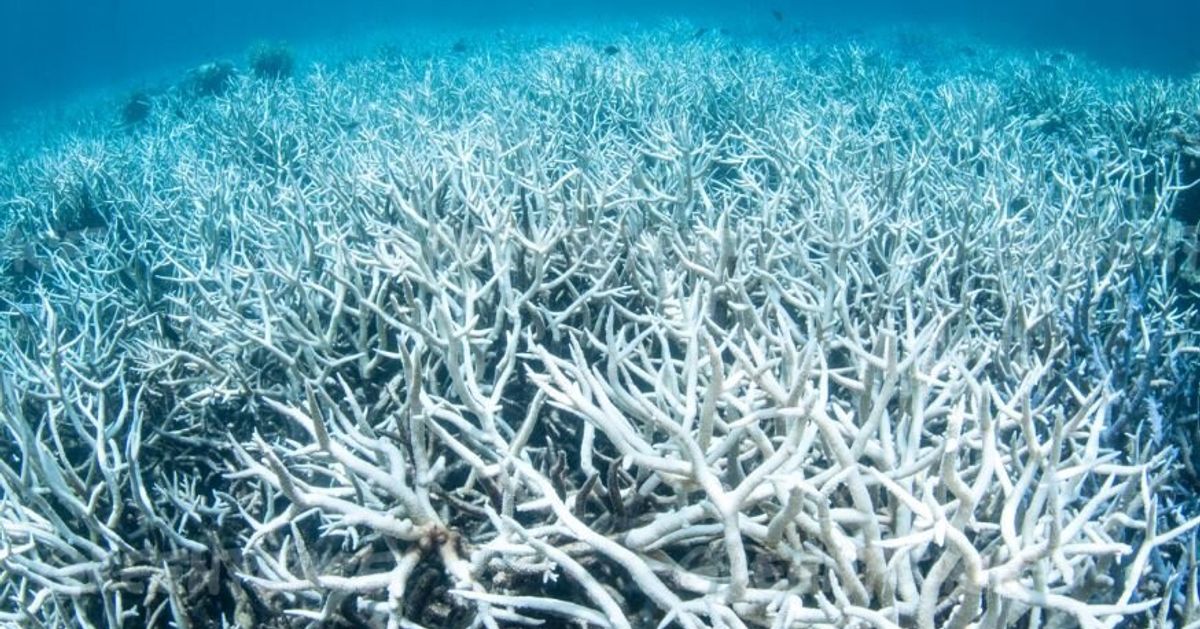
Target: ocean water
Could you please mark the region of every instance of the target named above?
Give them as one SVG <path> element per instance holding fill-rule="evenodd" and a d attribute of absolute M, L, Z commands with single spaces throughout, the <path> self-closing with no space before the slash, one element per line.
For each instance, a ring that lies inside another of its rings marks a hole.
<path fill-rule="evenodd" d="M 501 2 L 0 2 L 0 627 L 772 628 L 1197 628 L 1200 620 L 1200 121 L 1200 9 L 1193 3 L 1007 2 Z"/>
<path fill-rule="evenodd" d="M 742 2 L 639 2 L 630 0 L 570 2 L 540 0 L 467 3 L 361 0 L 333 3 L 310 0 L 287 2 L 212 0 L 204 2 L 155 2 L 148 0 L 107 0 L 94 2 L 7 0 L 0 8 L 0 109 L 51 103 L 82 90 L 129 83 L 222 56 L 236 55 L 257 40 L 353 37 L 355 33 L 423 24 L 433 28 L 502 28 L 520 25 L 580 24 L 683 18 L 714 25 L 756 23 L 770 28 L 777 10 L 789 26 L 829 23 L 863 27 L 899 22 L 961 27 L 1017 45 L 1067 48 L 1109 63 L 1181 76 L 1200 69 L 1200 38 L 1195 37 L 1194 26 L 1200 19 L 1200 5 L 1184 0 L 1155 0 L 1143 2 L 1063 0 L 966 3 L 934 0 L 873 1 L 851 0 L 846 2 L 746 0 Z"/>

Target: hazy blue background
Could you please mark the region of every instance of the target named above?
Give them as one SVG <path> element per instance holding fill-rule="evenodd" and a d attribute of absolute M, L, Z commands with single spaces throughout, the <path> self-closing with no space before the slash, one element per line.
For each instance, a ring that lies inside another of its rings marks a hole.
<path fill-rule="evenodd" d="M 451 28 L 543 22 L 564 22 L 581 25 L 593 20 L 634 19 L 654 20 L 667 16 L 686 17 L 709 25 L 758 17 L 769 23 L 771 9 L 781 10 L 788 21 L 811 22 L 875 23 L 899 20 L 955 24 L 1009 43 L 1071 47 L 1107 62 L 1177 75 L 1200 71 L 1200 0 L 1094 0 L 995 0 L 994 5 L 966 0 L 747 0 L 740 2 L 661 0 L 590 0 L 586 2 L 539 0 L 505 0 L 498 2 L 387 0 L 0 0 L 0 113 L 17 107 L 44 106 L 78 92 L 179 66 L 190 66 L 215 56 L 240 57 L 249 44 L 259 39 L 287 39 L 294 42 L 420 22 L 441 24 Z"/>

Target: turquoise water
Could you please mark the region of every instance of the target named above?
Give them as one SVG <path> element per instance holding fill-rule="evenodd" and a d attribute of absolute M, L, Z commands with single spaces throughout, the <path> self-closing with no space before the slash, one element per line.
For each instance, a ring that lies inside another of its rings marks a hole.
<path fill-rule="evenodd" d="M 486 2 L 452 2 L 357 0 L 333 3 L 314 0 L 293 2 L 222 0 L 199 2 L 159 2 L 148 0 L 109 0 L 93 2 L 74 0 L 7 0 L 0 4 L 0 109 L 52 102 L 83 90 L 125 83 L 239 52 L 259 39 L 287 39 L 298 43 L 317 38 L 353 37 L 355 33 L 418 25 L 436 29 L 491 28 L 561 24 L 575 25 L 682 18 L 713 26 L 754 27 L 788 33 L 794 27 L 836 23 L 851 29 L 899 22 L 960 27 L 1014 45 L 1068 48 L 1110 63 L 1177 75 L 1196 71 L 1200 62 L 1200 40 L 1194 29 L 1200 18 L 1200 4 L 1183 0 L 1156 0 L 1144 2 L 1062 0 L 979 3 L 943 0 L 847 1 L 748 0 L 734 3 L 665 1 L 557 2 L 546 0 Z M 773 17 L 776 10 L 785 18 L 781 25 Z"/>

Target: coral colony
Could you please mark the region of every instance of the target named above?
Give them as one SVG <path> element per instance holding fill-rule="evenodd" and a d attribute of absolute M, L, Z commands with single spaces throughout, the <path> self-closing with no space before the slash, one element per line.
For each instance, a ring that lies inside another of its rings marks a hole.
<path fill-rule="evenodd" d="M 4 231 L 0 286 L 0 623 L 23 627 L 654 627 L 1095 628 L 1200 626 L 1196 557 L 1199 359 L 1195 235 L 1176 213 L 1190 195 L 1200 134 L 1200 79 L 1158 80 L 1094 66 L 1070 55 L 1034 55 L 904 33 L 839 40 L 772 41 L 680 25 L 594 38 L 564 34 L 410 43 L 329 66 L 295 63 L 282 47 L 260 48 L 251 66 L 218 61 L 39 137 L 35 149 L 13 138 L 0 157 Z"/>

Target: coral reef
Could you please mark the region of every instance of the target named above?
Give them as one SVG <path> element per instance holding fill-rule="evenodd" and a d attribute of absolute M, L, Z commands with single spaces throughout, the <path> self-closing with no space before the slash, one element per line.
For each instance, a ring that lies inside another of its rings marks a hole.
<path fill-rule="evenodd" d="M 294 54 L 290 47 L 282 43 L 260 43 L 251 49 L 249 56 L 249 64 L 254 75 L 260 78 L 275 80 L 286 78 L 292 75 L 295 63 Z"/>
<path fill-rule="evenodd" d="M 127 127 L 134 127 L 146 121 L 151 115 L 153 108 L 153 101 L 150 95 L 143 91 L 136 91 L 128 96 L 122 104 L 120 116 L 122 124 Z"/>
<path fill-rule="evenodd" d="M 1049 73 L 1043 59 L 950 40 L 911 66 L 890 47 L 752 40 L 680 26 L 623 35 L 618 55 L 598 56 L 592 39 L 559 34 L 534 47 L 516 34 L 484 53 L 362 59 L 276 85 L 234 80 L 231 66 L 196 74 L 197 91 L 229 98 L 160 97 L 182 120 L 135 133 L 83 132 L 22 158 L 0 156 L 6 261 L 38 260 L 30 272 L 0 274 L 0 622 L 21 626 L 738 627 L 1177 627 L 1200 622 L 1194 532 L 1200 350 L 1195 295 L 1178 276 L 1179 224 L 1171 212 L 1184 187 L 1171 134 L 1197 133 L 1200 81 L 1169 84 L 1060 58 Z M 67 238 L 63 221 L 87 223 Z"/>
<path fill-rule="evenodd" d="M 237 75 L 237 70 L 231 62 L 225 61 L 215 61 L 200 65 L 192 70 L 185 85 L 193 95 L 202 97 L 209 96 L 218 96 L 224 94 L 232 85 Z"/>

